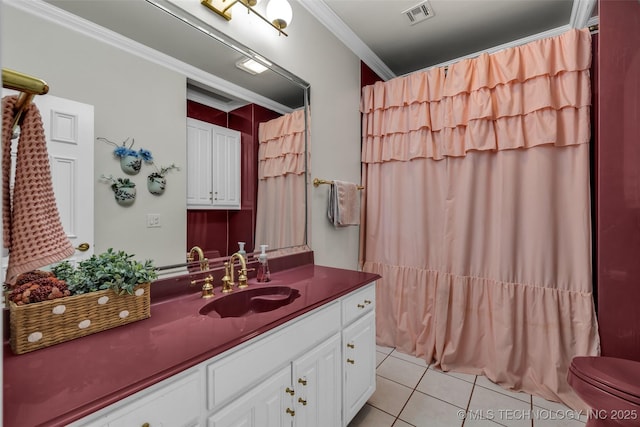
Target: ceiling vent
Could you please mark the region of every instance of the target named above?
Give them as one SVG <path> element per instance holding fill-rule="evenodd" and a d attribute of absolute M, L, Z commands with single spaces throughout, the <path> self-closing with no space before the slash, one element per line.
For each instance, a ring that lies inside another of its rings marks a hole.
<path fill-rule="evenodd" d="M 402 12 L 403 15 L 407 16 L 409 21 L 410 25 L 414 25 L 419 22 L 423 21 L 434 16 L 433 10 L 428 2 L 426 0 Z"/>

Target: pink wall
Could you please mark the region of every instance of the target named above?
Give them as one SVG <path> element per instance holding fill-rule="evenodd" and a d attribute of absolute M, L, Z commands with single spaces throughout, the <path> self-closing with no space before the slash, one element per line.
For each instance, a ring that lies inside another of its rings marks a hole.
<path fill-rule="evenodd" d="M 640 2 L 623 0 L 599 0 L 599 45 L 597 77 L 598 91 L 597 109 L 596 184 L 596 255 L 598 318 L 603 355 L 640 360 Z"/>

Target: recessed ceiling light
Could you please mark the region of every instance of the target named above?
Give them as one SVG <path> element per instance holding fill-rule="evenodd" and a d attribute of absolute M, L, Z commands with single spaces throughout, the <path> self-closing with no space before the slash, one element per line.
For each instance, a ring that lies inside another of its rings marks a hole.
<path fill-rule="evenodd" d="M 246 58 L 236 62 L 236 66 L 241 69 L 253 75 L 261 73 L 267 70 L 267 67 L 254 60 L 250 58 Z"/>

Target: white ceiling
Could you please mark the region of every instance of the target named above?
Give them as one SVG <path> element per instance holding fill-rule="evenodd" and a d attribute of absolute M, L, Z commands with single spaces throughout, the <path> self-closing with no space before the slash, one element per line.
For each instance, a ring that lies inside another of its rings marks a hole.
<path fill-rule="evenodd" d="M 597 22 L 597 0 L 428 0 L 428 7 L 433 13 L 432 17 L 411 26 L 404 12 L 420 4 L 422 0 L 288 0 L 298 2 L 332 32 L 378 75 L 385 80 L 436 65 L 445 65 L 466 56 L 473 56 L 482 51 L 492 51 L 540 37 L 559 34 L 570 28 L 581 28 Z M 129 0 L 44 0 L 51 4 L 221 78 L 292 108 L 298 108 L 303 101 L 302 90 L 277 74 L 261 75 L 259 87 L 233 65 L 242 55 L 223 46 L 213 46 L 217 41 L 154 6 L 155 1 Z M 216 61 L 207 60 L 215 50 Z M 228 92 L 221 95 L 233 98 Z"/>
<path fill-rule="evenodd" d="M 527 39 L 542 33 L 559 33 L 573 27 L 584 28 L 593 16 L 597 16 L 597 0 L 430 0 L 426 1 L 433 14 L 430 18 L 412 25 L 404 12 L 426 2 L 419 0 L 299 0 L 305 7 L 330 29 L 385 80 L 432 66 L 447 63 L 478 52 L 512 43 L 516 40 Z"/>

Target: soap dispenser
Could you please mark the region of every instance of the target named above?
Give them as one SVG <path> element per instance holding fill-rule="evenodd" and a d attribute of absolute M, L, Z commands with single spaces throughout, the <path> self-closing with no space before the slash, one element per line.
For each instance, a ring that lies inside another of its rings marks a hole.
<path fill-rule="evenodd" d="M 245 242 L 238 242 L 239 250 L 236 252 L 239 254 L 246 260 L 247 258 L 247 254 L 245 250 Z"/>
<path fill-rule="evenodd" d="M 269 269 L 267 256 L 266 251 L 267 245 L 260 245 L 261 251 L 258 257 L 258 261 L 257 280 L 259 282 L 270 282 L 270 273 Z"/>

